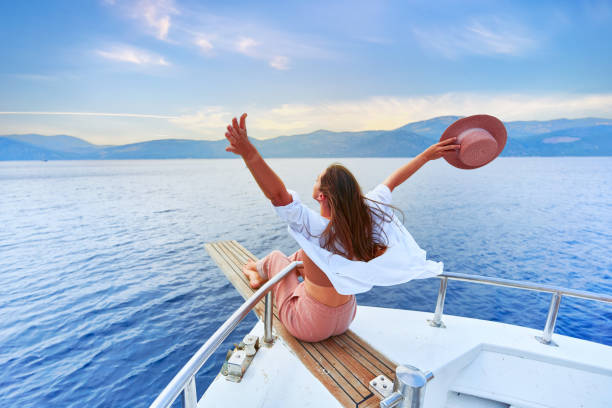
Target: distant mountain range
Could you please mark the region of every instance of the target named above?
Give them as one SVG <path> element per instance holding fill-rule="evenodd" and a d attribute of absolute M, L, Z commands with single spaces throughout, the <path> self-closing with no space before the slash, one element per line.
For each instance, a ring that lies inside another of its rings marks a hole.
<path fill-rule="evenodd" d="M 408 124 L 394 130 L 378 130 L 355 132 L 336 132 L 321 130 L 310 133 L 263 140 L 252 140 L 264 157 L 413 157 L 437 141 L 445 129 L 460 117 L 456 116 L 445 116 Z M 0 160 L 73 160 L 96 159 L 167 159 L 190 158 L 232 158 L 232 154 L 225 152 L 226 140 L 206 141 L 175 139 L 156 140 L 117 146 L 107 146 L 95 145 L 78 138 L 64 135 L 48 136 L 33 134 L 0 136 Z M 585 118 L 576 120 L 561 119 L 546 121 L 518 121 L 505 123 L 508 133 L 508 141 L 501 156 L 612 156 L 612 119 Z"/>

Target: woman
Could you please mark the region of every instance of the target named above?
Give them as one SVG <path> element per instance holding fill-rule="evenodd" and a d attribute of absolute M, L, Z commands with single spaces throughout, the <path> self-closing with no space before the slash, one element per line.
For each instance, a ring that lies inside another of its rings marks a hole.
<path fill-rule="evenodd" d="M 394 172 L 381 184 L 364 196 L 354 176 L 343 166 L 336 164 L 330 166 L 319 175 L 313 189 L 313 198 L 320 203 L 320 215 L 301 203 L 296 193 L 286 189 L 282 181 L 268 165 L 248 139 L 245 121 L 247 113 L 240 117 L 240 124 L 235 117 L 225 134 L 230 144 L 225 150 L 241 156 L 265 196 L 270 200 L 279 216 L 288 223 L 289 232 L 303 248 L 289 257 L 276 250 L 257 262 L 248 262 L 243 269 L 253 288 L 258 287 L 294 260 L 303 260 L 303 282 L 298 282 L 298 272 L 292 272 L 277 284 L 273 290 L 280 319 L 291 334 L 302 340 L 313 342 L 346 332 L 356 313 L 355 294 L 369 290 L 374 285 L 389 285 L 405 282 L 412 279 L 430 277 L 442 272 L 442 264 L 426 260 L 425 255 L 395 216 L 391 204 L 391 192 L 428 161 L 439 158 L 448 151 L 458 149 L 459 145 L 452 144 L 456 138 L 447 139 L 431 146 L 411 161 Z"/>

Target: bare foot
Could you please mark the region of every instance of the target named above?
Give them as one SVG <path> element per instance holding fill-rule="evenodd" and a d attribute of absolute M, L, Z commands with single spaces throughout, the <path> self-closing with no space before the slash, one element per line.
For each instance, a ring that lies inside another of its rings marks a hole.
<path fill-rule="evenodd" d="M 265 281 L 259 274 L 256 267 L 256 263 L 250 259 L 243 267 L 242 270 L 249 280 L 249 285 L 250 283 L 251 288 L 256 289 L 260 287 Z"/>

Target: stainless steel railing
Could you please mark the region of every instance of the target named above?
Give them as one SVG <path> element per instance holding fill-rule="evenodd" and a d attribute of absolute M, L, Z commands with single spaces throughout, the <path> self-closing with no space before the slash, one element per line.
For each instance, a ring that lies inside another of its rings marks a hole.
<path fill-rule="evenodd" d="M 301 260 L 291 263 L 263 285 L 235 311 L 182 368 L 159 395 L 150 406 L 150 408 L 166 408 L 171 406 L 178 396 L 182 393 L 182 408 L 197 408 L 197 396 L 195 380 L 195 375 L 207 360 L 216 350 L 234 329 L 248 314 L 265 295 L 264 332 L 264 342 L 272 342 L 273 302 L 271 292 L 272 287 L 296 267 L 302 264 Z"/>
<path fill-rule="evenodd" d="M 555 325 L 562 296 L 568 296 L 578 298 L 600 301 L 601 302 L 612 303 L 612 296 L 603 294 L 598 294 L 579 290 L 567 289 L 549 285 L 517 281 L 500 278 L 496 278 L 473 275 L 446 272 L 438 276 L 441 280 L 436 307 L 433 319 L 429 321 L 431 326 L 438 327 L 444 327 L 442 317 L 448 280 L 456 280 L 496 286 L 509 287 L 541 292 L 547 292 L 553 294 L 544 330 L 542 336 L 536 336 L 536 339 L 542 343 L 549 345 L 557 345 L 551 340 Z"/>

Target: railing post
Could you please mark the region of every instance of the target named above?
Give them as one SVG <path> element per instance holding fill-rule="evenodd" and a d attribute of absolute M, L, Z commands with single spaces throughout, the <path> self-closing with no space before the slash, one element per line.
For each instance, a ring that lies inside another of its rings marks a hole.
<path fill-rule="evenodd" d="M 545 327 L 542 336 L 536 336 L 536 339 L 542 343 L 547 345 L 558 346 L 552 339 L 552 335 L 554 331 L 556 320 L 557 317 L 561 299 L 562 296 L 560 292 L 555 292 L 552 297 L 550 306 Z"/>
<path fill-rule="evenodd" d="M 183 390 L 182 395 L 182 408 L 197 408 L 197 396 L 196 389 L 195 376 L 192 376 Z"/>
<path fill-rule="evenodd" d="M 445 326 L 443 322 L 441 321 L 441 317 L 443 313 L 448 278 L 446 277 L 441 278 L 438 296 L 436 306 L 434 317 L 432 320 L 428 319 L 429 324 L 434 327 L 440 327 L 444 328 Z"/>
<path fill-rule="evenodd" d="M 379 404 L 380 408 L 422 408 L 424 402 L 425 390 L 427 383 L 434 377 L 432 372 L 424 373 L 417 368 L 412 366 L 399 365 L 396 369 L 396 377 L 394 382 L 393 393 L 384 399 Z"/>
<path fill-rule="evenodd" d="M 265 299 L 264 324 L 264 345 L 268 346 L 272 345 L 274 339 L 273 338 L 272 330 L 273 324 L 273 300 L 272 291 L 270 291 L 266 294 Z"/>

